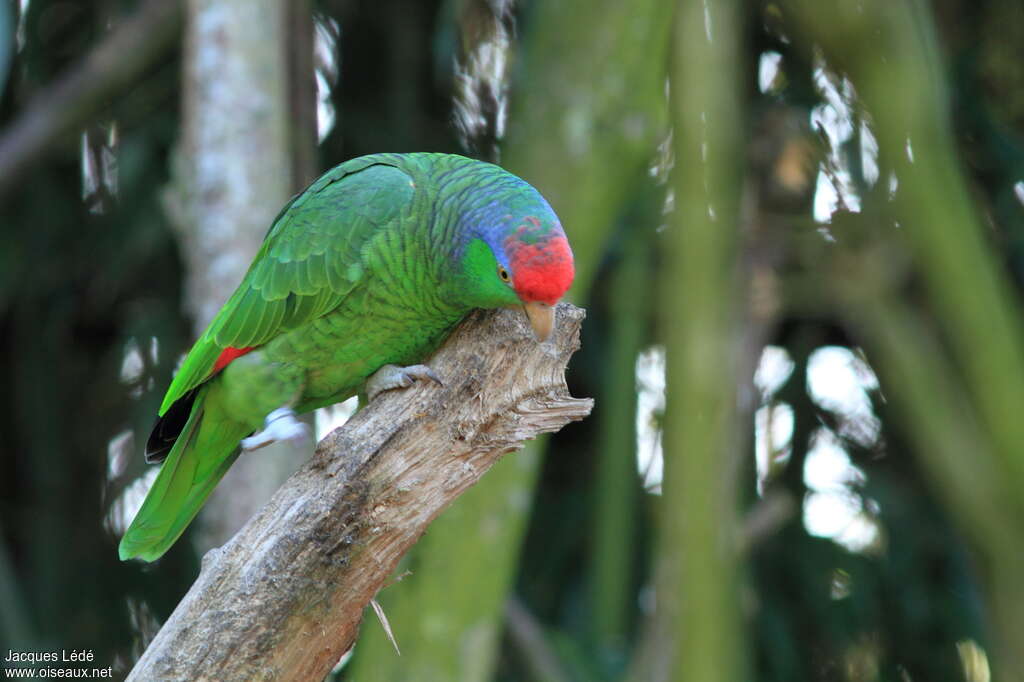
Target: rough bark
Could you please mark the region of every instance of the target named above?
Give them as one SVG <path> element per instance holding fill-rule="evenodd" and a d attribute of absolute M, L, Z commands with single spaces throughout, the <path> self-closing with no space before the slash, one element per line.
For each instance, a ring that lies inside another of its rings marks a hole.
<path fill-rule="evenodd" d="M 225 546 L 206 555 L 198 579 L 133 670 L 129 680 L 321 680 L 353 642 L 366 605 L 387 582 L 400 559 L 444 508 L 474 483 L 503 455 L 540 433 L 554 431 L 589 414 L 594 401 L 570 397 L 563 377 L 567 361 L 578 347 L 583 311 L 564 303 L 558 307 L 556 332 L 548 343 L 537 344 L 520 311 L 474 312 L 429 361 L 446 385 L 418 385 L 406 390 L 386 393 L 320 442 L 315 454 Z"/>
<path fill-rule="evenodd" d="M 189 0 L 186 32 L 182 146 L 175 177 L 177 196 L 169 196 L 168 204 L 183 242 L 183 253 L 188 269 L 186 306 L 194 319 L 197 331 L 202 331 L 237 285 L 258 250 L 269 225 L 292 192 L 288 129 L 287 70 L 284 63 L 285 5 L 279 0 L 216 2 L 212 0 Z"/>

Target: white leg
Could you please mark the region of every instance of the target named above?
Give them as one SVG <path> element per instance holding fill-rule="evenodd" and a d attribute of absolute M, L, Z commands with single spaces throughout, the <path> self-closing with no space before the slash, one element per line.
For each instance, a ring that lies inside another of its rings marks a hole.
<path fill-rule="evenodd" d="M 310 427 L 297 419 L 294 411 L 288 407 L 283 407 L 275 410 L 267 416 L 262 430 L 242 440 L 241 445 L 243 451 L 250 451 L 261 448 L 276 442 L 286 440 L 298 445 L 307 442 L 311 439 Z"/>
<path fill-rule="evenodd" d="M 409 387 L 417 380 L 432 380 L 440 385 L 444 384 L 434 371 L 427 366 L 421 364 L 404 367 L 389 364 L 383 366 L 370 376 L 366 383 L 366 393 L 368 401 L 372 401 L 377 395 L 386 390 Z"/>

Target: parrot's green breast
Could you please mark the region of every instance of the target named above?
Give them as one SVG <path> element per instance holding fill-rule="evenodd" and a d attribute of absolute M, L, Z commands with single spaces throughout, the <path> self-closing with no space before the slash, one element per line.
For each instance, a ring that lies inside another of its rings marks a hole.
<path fill-rule="evenodd" d="M 424 311 L 415 297 L 410 295 L 402 304 L 393 303 L 385 291 L 379 291 L 379 282 L 368 282 L 365 287 L 353 292 L 346 306 L 279 337 L 267 344 L 263 351 L 269 360 L 299 366 L 305 371 L 306 385 L 296 409 L 303 411 L 343 400 L 357 393 L 365 381 L 376 369 L 386 364 L 412 364 L 433 351 L 468 310 L 453 307 L 440 316 L 435 309 Z"/>

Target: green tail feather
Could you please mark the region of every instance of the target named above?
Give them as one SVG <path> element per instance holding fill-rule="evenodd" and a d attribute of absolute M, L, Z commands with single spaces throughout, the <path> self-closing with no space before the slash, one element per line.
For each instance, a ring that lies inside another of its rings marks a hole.
<path fill-rule="evenodd" d="M 164 554 L 177 539 L 196 515 L 217 484 L 238 456 L 238 443 L 250 429 L 217 415 L 209 415 L 210 407 L 206 399 L 210 388 L 204 387 L 196 397 L 191 414 L 164 463 L 142 506 L 124 535 L 119 546 L 119 555 L 122 560 L 138 557 L 147 561 L 154 561 Z"/>

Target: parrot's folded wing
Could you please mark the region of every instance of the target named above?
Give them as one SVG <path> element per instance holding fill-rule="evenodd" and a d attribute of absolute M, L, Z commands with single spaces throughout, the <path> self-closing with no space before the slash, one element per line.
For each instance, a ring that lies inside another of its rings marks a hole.
<path fill-rule="evenodd" d="M 324 315 L 336 308 L 364 277 L 366 244 L 376 235 L 383 235 L 387 226 L 400 220 L 415 191 L 410 176 L 390 163 L 388 154 L 361 158 L 337 166 L 296 197 L 277 216 L 259 252 L 239 286 L 190 351 L 166 393 L 158 414 L 163 415 L 173 404 L 213 375 L 224 349 L 243 349 L 260 346 L 282 333 Z"/>

